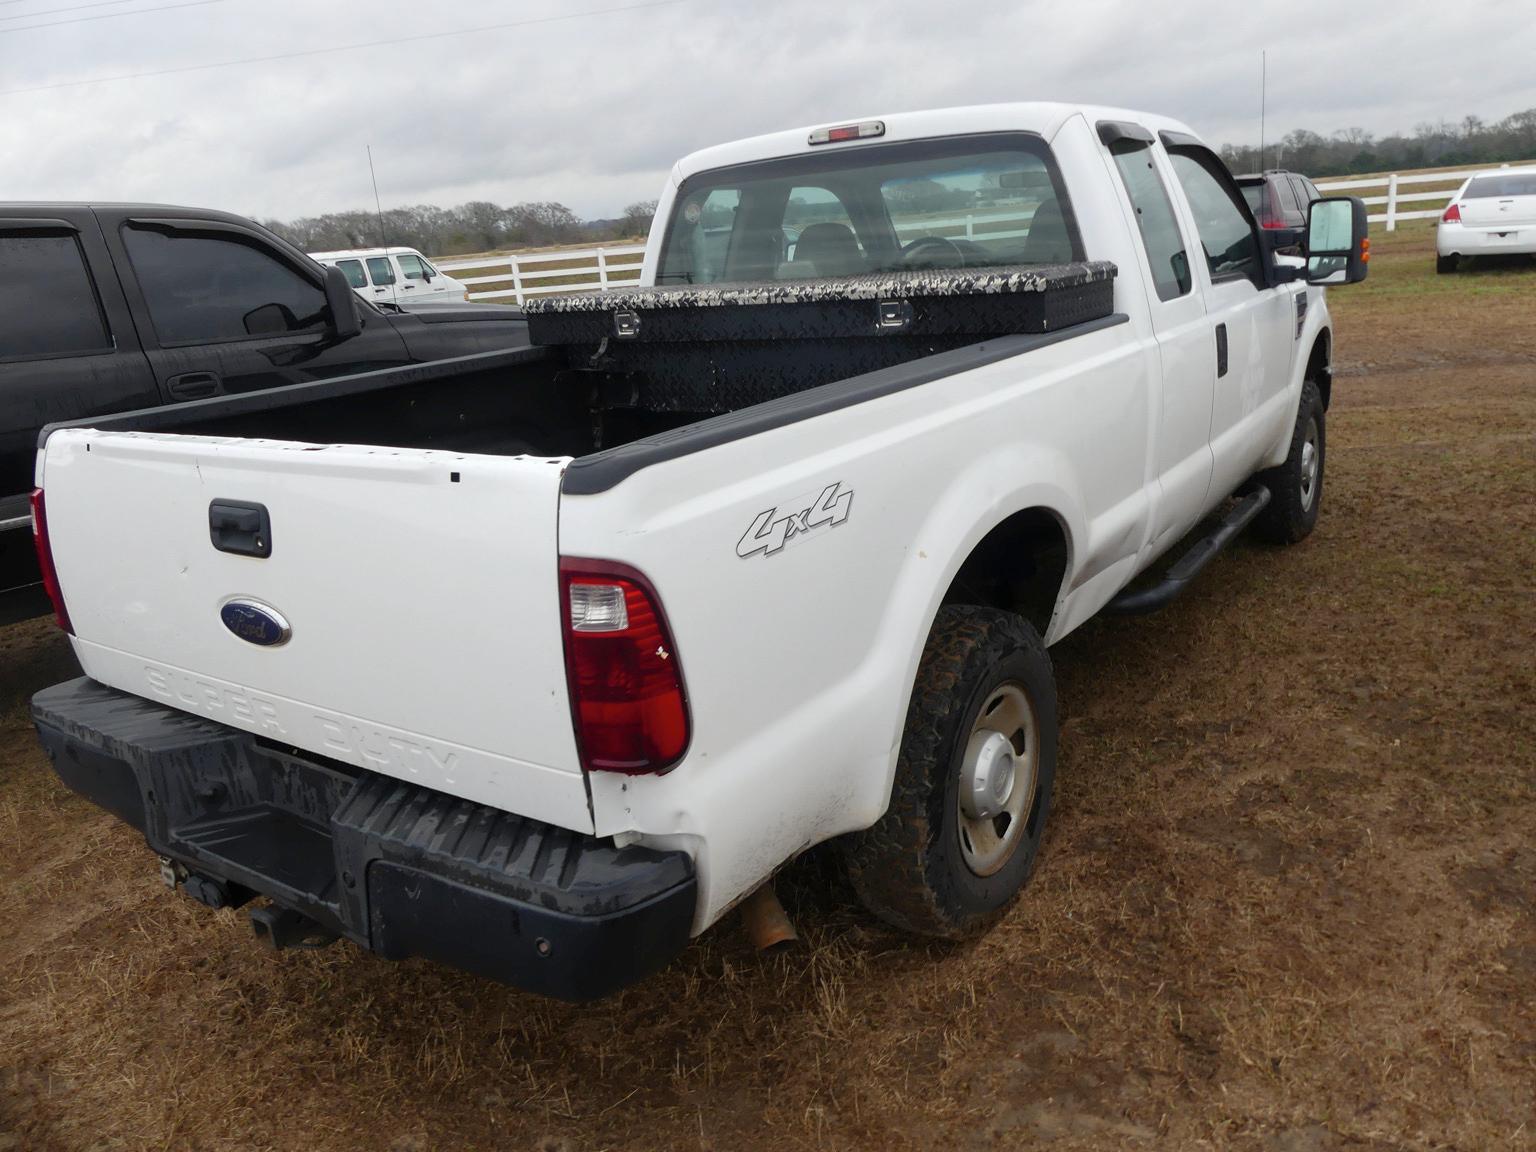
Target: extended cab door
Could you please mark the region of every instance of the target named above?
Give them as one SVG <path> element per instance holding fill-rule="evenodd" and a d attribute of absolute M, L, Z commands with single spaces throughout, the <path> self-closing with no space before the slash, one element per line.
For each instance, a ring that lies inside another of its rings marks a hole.
<path fill-rule="evenodd" d="M 1099 124 L 1099 135 L 1108 148 L 1137 227 L 1144 257 L 1143 280 L 1161 365 L 1162 389 L 1154 470 L 1159 482 L 1150 546 L 1155 553 L 1175 541 L 1197 522 L 1205 505 L 1213 471 L 1209 435 L 1216 367 L 1204 295 L 1195 289 L 1189 252 L 1190 247 L 1168 192 L 1169 175 L 1161 169 L 1153 135 L 1140 125 L 1116 122 Z"/>
<path fill-rule="evenodd" d="M 1189 220 L 1199 237 L 1205 258 L 1196 261 L 1196 274 L 1213 328 L 1216 377 L 1209 432 L 1214 467 L 1208 504 L 1219 501 L 1250 476 L 1295 416 L 1290 389 L 1297 326 L 1297 296 L 1307 289 L 1301 281 L 1273 287 L 1269 257 L 1250 209 L 1226 167 L 1208 148 L 1191 139 L 1164 132 L 1163 138 Z"/>
<path fill-rule="evenodd" d="M 349 337 L 339 337 L 329 315 L 320 266 L 285 247 L 268 234 L 239 220 L 167 214 L 156 216 L 111 213 L 97 209 L 102 229 L 122 271 L 123 287 L 136 314 L 146 318 L 140 329 L 147 357 L 168 401 L 255 390 L 401 365 L 410 361 L 404 341 L 381 314 L 362 308 L 363 331 Z"/>

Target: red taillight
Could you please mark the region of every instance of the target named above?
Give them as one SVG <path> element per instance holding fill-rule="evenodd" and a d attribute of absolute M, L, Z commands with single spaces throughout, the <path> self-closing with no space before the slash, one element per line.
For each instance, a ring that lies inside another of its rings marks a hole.
<path fill-rule="evenodd" d="M 1441 218 L 1442 222 L 1455 222 L 1459 223 L 1461 219 L 1459 204 L 1453 202 L 1447 208 Z"/>
<path fill-rule="evenodd" d="M 628 567 L 603 561 L 563 560 L 561 566 L 562 606 L 568 680 L 578 746 L 586 770 L 638 774 L 662 772 L 680 760 L 689 742 L 689 718 L 679 660 L 658 598 L 644 577 Z"/>
<path fill-rule="evenodd" d="M 73 635 L 72 626 L 59 584 L 49 542 L 43 490 L 37 487 L 31 495 L 30 501 L 32 516 L 34 541 L 44 588 L 54 608 L 58 624 L 66 633 Z"/>
<path fill-rule="evenodd" d="M 1288 227 L 1286 222 L 1282 217 L 1268 216 L 1261 221 L 1261 227 L 1270 230 L 1283 229 Z"/>

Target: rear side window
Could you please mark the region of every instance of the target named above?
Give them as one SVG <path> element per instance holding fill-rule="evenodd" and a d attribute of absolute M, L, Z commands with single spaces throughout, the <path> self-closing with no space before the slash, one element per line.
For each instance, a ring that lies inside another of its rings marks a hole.
<path fill-rule="evenodd" d="M 1501 198 L 1530 195 L 1536 195 L 1536 172 L 1521 172 L 1523 173 L 1502 174 L 1474 177 L 1463 196 L 1462 199 Z"/>
<path fill-rule="evenodd" d="M 375 286 L 385 286 L 395 284 L 396 278 L 392 265 L 387 257 L 374 257 L 367 260 L 368 270 Z"/>
<path fill-rule="evenodd" d="M 1297 198 L 1300 211 L 1304 214 L 1308 211 L 1311 202 L 1321 197 L 1316 188 L 1307 178 L 1299 176 L 1291 177 Z"/>
<path fill-rule="evenodd" d="M 1179 150 L 1170 152 L 1173 168 L 1190 204 L 1212 279 L 1216 282 L 1239 278 L 1249 279 L 1258 286 L 1264 285 L 1257 239 L 1234 191 L 1210 169 L 1201 154 Z"/>
<path fill-rule="evenodd" d="M 355 289 L 366 287 L 368 283 L 361 261 L 349 259 L 338 261 L 336 265 L 345 275 L 349 285 Z"/>
<path fill-rule="evenodd" d="M 1280 178 L 1275 180 L 1275 187 L 1277 192 L 1282 216 L 1294 216 L 1303 211 L 1298 204 L 1295 190 L 1288 178 Z"/>
<path fill-rule="evenodd" d="M 1166 301 L 1182 296 L 1191 290 L 1192 281 L 1186 249 L 1165 185 L 1155 167 L 1150 145 L 1139 141 L 1121 140 L 1111 148 L 1115 163 L 1135 213 L 1142 241 L 1151 269 L 1159 298 Z"/>
<path fill-rule="evenodd" d="M 34 358 L 105 351 L 112 347 L 98 300 L 75 234 L 61 229 L 57 231 L 35 231 L 0 233 L 0 360 Z"/>
<path fill-rule="evenodd" d="M 1245 199 L 1256 218 L 1263 218 L 1266 199 L 1265 186 L 1263 182 L 1245 182 L 1240 185 L 1240 189 Z"/>
<path fill-rule="evenodd" d="M 326 301 L 322 289 L 260 247 L 233 236 L 191 231 L 179 231 L 129 224 L 122 229 L 123 240 L 158 337 L 162 345 L 219 341 L 309 330 L 322 326 L 326 319 Z"/>
<path fill-rule="evenodd" d="M 395 257 L 406 280 L 426 281 L 427 277 L 427 271 L 422 260 L 417 256 L 409 254 L 400 254 Z"/>

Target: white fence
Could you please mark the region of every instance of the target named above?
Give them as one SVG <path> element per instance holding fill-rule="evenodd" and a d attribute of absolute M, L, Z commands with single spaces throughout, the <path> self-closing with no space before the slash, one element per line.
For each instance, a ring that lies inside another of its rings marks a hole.
<path fill-rule="evenodd" d="M 1385 222 L 1387 231 L 1395 231 L 1397 221 L 1435 218 L 1441 215 L 1447 203 L 1466 178 L 1476 172 L 1488 170 L 1486 166 L 1426 174 L 1393 174 L 1376 178 L 1319 182 L 1316 188 L 1325 194 L 1380 188 L 1386 188 L 1385 195 L 1364 196 L 1363 201 L 1368 206 L 1385 205 L 1385 212 L 1369 215 L 1370 222 Z M 1425 185 L 1430 184 L 1449 185 L 1432 191 L 1401 193 L 1398 188 L 1403 185 Z M 1400 210 L 1399 205 L 1405 202 L 1425 202 L 1433 202 L 1438 206 L 1424 210 Z"/>
<path fill-rule="evenodd" d="M 624 245 L 580 250 L 556 250 L 513 254 L 470 260 L 432 260 L 435 266 L 471 289 L 470 300 L 512 300 L 521 305 L 530 296 L 601 290 L 637 282 L 643 261 L 645 245 Z M 465 277 L 457 275 L 460 270 L 475 271 L 495 269 L 495 272 Z M 474 291 L 473 286 L 486 284 L 511 285 L 483 291 Z"/>

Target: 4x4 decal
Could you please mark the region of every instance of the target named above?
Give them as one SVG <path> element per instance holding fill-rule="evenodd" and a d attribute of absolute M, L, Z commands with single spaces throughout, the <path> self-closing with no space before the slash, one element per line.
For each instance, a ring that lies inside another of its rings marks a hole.
<path fill-rule="evenodd" d="M 759 553 L 770 556 L 782 550 L 789 540 L 823 526 L 832 527 L 843 523 L 848 519 L 853 494 L 851 490 L 840 491 L 840 481 L 824 488 L 816 500 L 806 507 L 780 515 L 777 506 L 759 513 L 738 543 L 736 550 L 739 557 L 746 558 Z"/>

